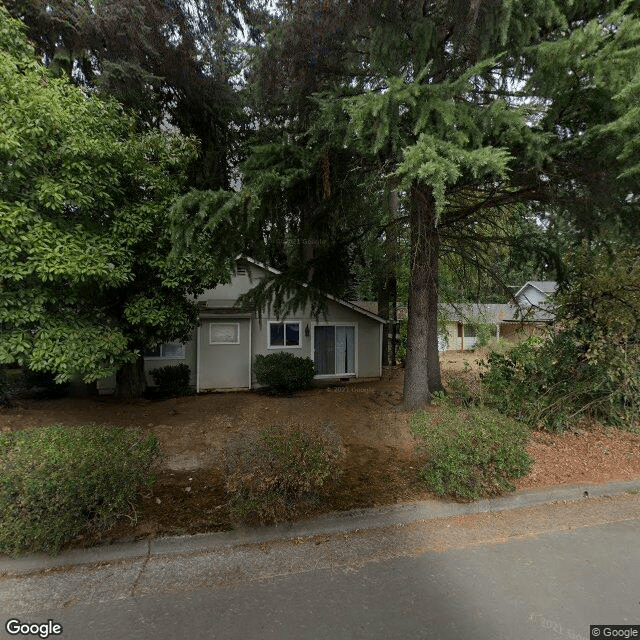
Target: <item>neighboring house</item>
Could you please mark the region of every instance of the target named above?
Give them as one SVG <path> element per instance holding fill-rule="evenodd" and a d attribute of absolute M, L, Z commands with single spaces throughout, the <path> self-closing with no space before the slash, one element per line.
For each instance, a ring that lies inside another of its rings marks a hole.
<path fill-rule="evenodd" d="M 558 287 L 555 281 L 527 281 L 514 295 L 514 302 L 510 304 L 472 303 L 439 304 L 439 317 L 445 319 L 444 326 L 439 327 L 439 351 L 473 349 L 477 341 L 477 324 L 486 324 L 491 326 L 491 333 L 497 338 L 512 338 L 518 335 L 530 335 L 537 332 L 541 326 L 552 323 L 554 318 L 552 297 Z M 407 308 L 398 308 L 398 317 L 401 321 L 407 317 Z"/>
<path fill-rule="evenodd" d="M 438 305 L 440 312 L 446 319 L 447 332 L 440 344 L 440 350 L 466 350 L 474 348 L 477 340 L 477 324 L 489 324 L 496 338 L 512 338 L 519 334 L 531 335 L 537 332 L 540 327 L 553 322 L 554 317 L 552 296 L 557 289 L 557 283 L 553 281 L 527 281 L 514 295 L 514 303 L 508 304 L 473 303 L 445 304 Z"/>
<path fill-rule="evenodd" d="M 536 307 L 544 311 L 549 311 L 552 297 L 555 293 L 557 289 L 557 283 L 554 281 L 527 281 L 513 296 L 521 308 L 531 307 Z"/>
<path fill-rule="evenodd" d="M 268 310 L 264 310 L 260 322 L 257 312 L 240 308 L 237 304 L 237 299 L 255 286 L 257 281 L 268 273 L 278 274 L 277 271 L 249 258 L 239 258 L 231 282 L 206 291 L 196 299 L 200 307 L 200 325 L 194 332 L 191 340 L 185 344 L 174 343 L 161 345 L 154 351 L 146 354 L 144 364 L 148 384 L 153 385 L 149 372 L 155 368 L 186 363 L 191 369 L 191 383 L 198 391 L 251 388 L 257 384 L 252 370 L 255 355 L 284 351 L 314 360 L 317 372 L 316 379 L 326 381 L 359 378 L 379 378 L 382 374 L 382 327 L 385 321 L 375 314 L 354 304 L 327 295 L 326 315 L 314 318 L 308 309 L 301 309 L 285 318 L 277 318 Z M 115 388 L 115 376 L 97 382 L 100 393 L 111 393 Z"/>

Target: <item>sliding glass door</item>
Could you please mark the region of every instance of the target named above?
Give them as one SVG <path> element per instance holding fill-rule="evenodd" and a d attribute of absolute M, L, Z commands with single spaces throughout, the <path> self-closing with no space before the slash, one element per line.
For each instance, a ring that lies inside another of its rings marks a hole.
<path fill-rule="evenodd" d="M 323 325 L 314 327 L 314 358 L 317 375 L 355 375 L 355 326 L 341 325 Z"/>

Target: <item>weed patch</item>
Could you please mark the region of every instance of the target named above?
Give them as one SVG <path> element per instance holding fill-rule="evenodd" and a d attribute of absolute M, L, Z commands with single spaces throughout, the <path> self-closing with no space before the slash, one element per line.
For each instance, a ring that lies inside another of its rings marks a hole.
<path fill-rule="evenodd" d="M 246 441 L 227 451 L 226 462 L 226 488 L 231 500 L 231 512 L 238 520 L 250 523 L 259 522 L 263 524 L 282 521 L 293 515 L 299 503 L 306 500 L 316 500 L 341 476 L 345 455 L 341 439 L 329 425 L 315 426 L 275 426 L 264 430 L 251 440 Z"/>

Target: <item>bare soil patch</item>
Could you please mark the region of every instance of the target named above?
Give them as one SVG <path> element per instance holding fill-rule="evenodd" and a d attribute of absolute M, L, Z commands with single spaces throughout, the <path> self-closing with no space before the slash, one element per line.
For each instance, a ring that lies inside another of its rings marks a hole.
<path fill-rule="evenodd" d="M 122 519 L 109 534 L 109 541 L 222 530 L 232 528 L 221 468 L 223 447 L 251 432 L 276 424 L 298 424 L 331 423 L 342 438 L 348 452 L 345 472 L 338 486 L 321 502 L 301 505 L 298 516 L 305 517 L 325 512 L 435 498 L 420 485 L 416 474 L 421 462 L 414 439 L 409 430 L 409 412 L 401 410 L 403 371 L 387 371 L 381 381 L 314 389 L 288 397 L 274 397 L 250 392 L 206 395 L 161 401 L 119 402 L 111 398 L 71 398 L 24 401 L 14 407 L 0 409 L 0 429 L 6 431 L 58 423 L 71 425 L 92 423 L 140 428 L 155 433 L 166 456 L 154 486 L 136 505 L 137 522 Z M 516 482 L 519 490 L 569 483 L 618 481 L 640 478 L 640 436 L 596 425 L 581 424 L 573 431 L 558 435 L 535 432 L 527 449 L 535 460 L 531 475 Z M 441 356 L 445 386 L 462 379 L 472 392 L 478 383 L 480 354 L 447 352 Z M 78 539 L 76 545 L 96 542 Z"/>

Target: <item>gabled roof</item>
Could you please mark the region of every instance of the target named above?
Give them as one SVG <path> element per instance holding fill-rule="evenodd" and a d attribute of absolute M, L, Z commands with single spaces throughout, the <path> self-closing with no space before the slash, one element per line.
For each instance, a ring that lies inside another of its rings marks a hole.
<path fill-rule="evenodd" d="M 516 299 L 529 285 L 546 295 L 554 294 L 557 289 L 557 281 L 527 281 L 515 294 Z"/>
<path fill-rule="evenodd" d="M 354 311 L 386 325 L 386 320 L 375 314 L 354 304 L 335 297 L 330 294 L 324 293 L 326 298 Z M 244 260 L 262 269 L 275 275 L 281 275 L 281 271 L 268 266 L 252 258 L 241 255 L 236 258 L 236 260 Z M 301 283 L 301 286 L 307 287 L 306 283 Z"/>

